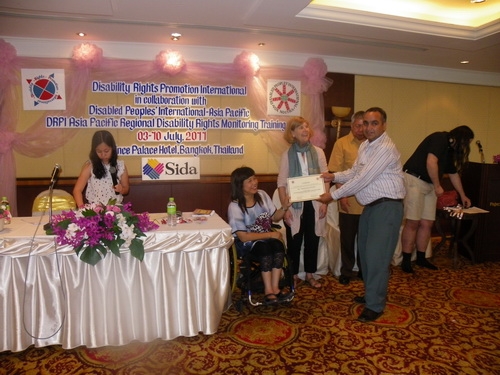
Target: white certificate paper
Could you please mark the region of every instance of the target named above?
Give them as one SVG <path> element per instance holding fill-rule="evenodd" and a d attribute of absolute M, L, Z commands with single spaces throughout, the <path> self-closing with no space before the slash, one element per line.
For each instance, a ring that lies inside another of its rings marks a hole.
<path fill-rule="evenodd" d="M 288 192 L 290 199 L 290 203 L 307 201 L 314 200 L 318 199 L 325 191 L 325 186 L 324 181 L 320 174 L 315 175 L 287 178 Z"/>

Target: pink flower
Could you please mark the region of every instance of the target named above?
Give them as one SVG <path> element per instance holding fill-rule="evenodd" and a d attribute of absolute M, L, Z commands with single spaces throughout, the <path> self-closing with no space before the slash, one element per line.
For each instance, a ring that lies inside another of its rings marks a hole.
<path fill-rule="evenodd" d="M 258 56 L 250 52 L 245 51 L 236 56 L 233 63 L 237 71 L 242 75 L 246 77 L 253 77 L 259 72 L 260 68 L 259 60 Z"/>
<path fill-rule="evenodd" d="M 181 54 L 177 51 L 173 51 L 167 50 L 169 51 L 162 51 L 156 56 L 155 63 L 156 67 L 162 72 L 166 73 L 170 75 L 175 75 L 181 72 L 185 67 L 185 62 Z"/>
<path fill-rule="evenodd" d="M 103 53 L 102 49 L 92 44 L 88 43 L 82 43 L 82 44 L 74 48 L 72 57 L 74 62 L 78 67 L 83 68 L 97 68 L 101 65 L 103 58 Z"/>
<path fill-rule="evenodd" d="M 14 67 L 14 63 L 17 56 L 17 52 L 14 46 L 2 39 L 0 39 L 0 80 L 5 80 L 14 82 L 14 78 L 12 76 L 12 71 Z"/>
<path fill-rule="evenodd" d="M 11 217 L 10 211 L 5 209 L 0 208 L 0 219 L 3 219 Z"/>
<path fill-rule="evenodd" d="M 321 93 L 326 91 L 331 83 L 331 81 L 325 77 L 327 72 L 327 68 L 326 64 L 323 59 L 317 58 L 309 58 L 306 62 L 303 68 L 303 74 L 306 76 L 307 80 L 303 89 L 304 92 L 309 95 Z"/>

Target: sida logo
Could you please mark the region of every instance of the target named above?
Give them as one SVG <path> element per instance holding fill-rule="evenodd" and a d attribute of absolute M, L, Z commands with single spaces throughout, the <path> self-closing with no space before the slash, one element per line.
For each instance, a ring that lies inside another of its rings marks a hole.
<path fill-rule="evenodd" d="M 300 89 L 296 86 L 300 85 L 300 82 L 282 81 L 270 81 L 268 83 L 268 89 L 269 93 L 268 100 L 268 114 L 291 115 L 300 114 Z"/>
<path fill-rule="evenodd" d="M 191 165 L 187 162 L 180 164 L 173 162 L 169 162 L 165 164 L 165 172 L 167 175 L 174 176 L 196 175 L 198 175 L 198 171 L 196 167 Z"/>
<path fill-rule="evenodd" d="M 164 165 L 157 160 L 155 159 L 148 159 L 145 165 L 143 165 L 143 175 L 147 176 L 151 179 L 159 179 L 164 170 Z"/>
<path fill-rule="evenodd" d="M 200 161 L 199 157 L 178 157 L 180 158 L 172 157 L 164 158 L 153 158 L 155 159 L 142 158 L 142 180 L 177 180 L 200 179 Z"/>

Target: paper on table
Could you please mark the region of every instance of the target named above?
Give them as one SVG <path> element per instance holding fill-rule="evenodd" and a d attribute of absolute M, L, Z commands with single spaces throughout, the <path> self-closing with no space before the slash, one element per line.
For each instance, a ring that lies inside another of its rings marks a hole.
<path fill-rule="evenodd" d="M 474 207 L 466 208 L 460 208 L 450 207 L 451 210 L 455 211 L 459 211 L 459 210 L 466 214 L 474 214 L 485 213 L 489 213 L 489 211 L 476 207 L 472 206 Z"/>
<path fill-rule="evenodd" d="M 193 211 L 192 216 L 207 216 L 205 217 L 212 216 L 215 212 L 216 211 L 209 209 L 200 209 L 198 208 Z"/>
<path fill-rule="evenodd" d="M 458 207 L 445 207 L 444 209 L 449 212 L 455 213 L 459 213 L 460 215 L 467 214 L 475 214 L 488 213 L 490 212 L 483 209 L 477 207 L 463 208 L 460 206 L 456 206 Z"/>

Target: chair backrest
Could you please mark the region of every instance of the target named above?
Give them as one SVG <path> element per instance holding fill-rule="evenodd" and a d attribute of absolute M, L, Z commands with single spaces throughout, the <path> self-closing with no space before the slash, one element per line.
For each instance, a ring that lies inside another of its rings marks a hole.
<path fill-rule="evenodd" d="M 286 245 L 286 229 L 283 220 L 281 220 L 278 222 L 273 224 L 276 224 L 280 226 L 279 230 L 278 228 L 277 230 L 282 233 L 283 243 L 284 241 L 285 247 Z M 279 198 L 279 194 L 278 189 L 275 189 L 272 199 L 275 206 L 279 209 L 281 206 L 281 202 Z"/>
<path fill-rule="evenodd" d="M 76 209 L 76 203 L 72 195 L 64 190 L 58 189 L 53 189 L 52 200 L 52 214 L 59 214 L 63 212 Z M 50 198 L 49 194 L 49 190 L 45 190 L 39 194 L 35 199 L 32 208 L 32 216 L 39 216 L 44 214 L 44 212 L 49 213 Z"/>
<path fill-rule="evenodd" d="M 272 199 L 275 206 L 279 209 L 281 206 L 281 202 L 279 198 L 279 194 L 278 189 L 275 189 Z M 282 220 L 276 223 L 277 224 L 284 228 L 284 224 Z"/>

